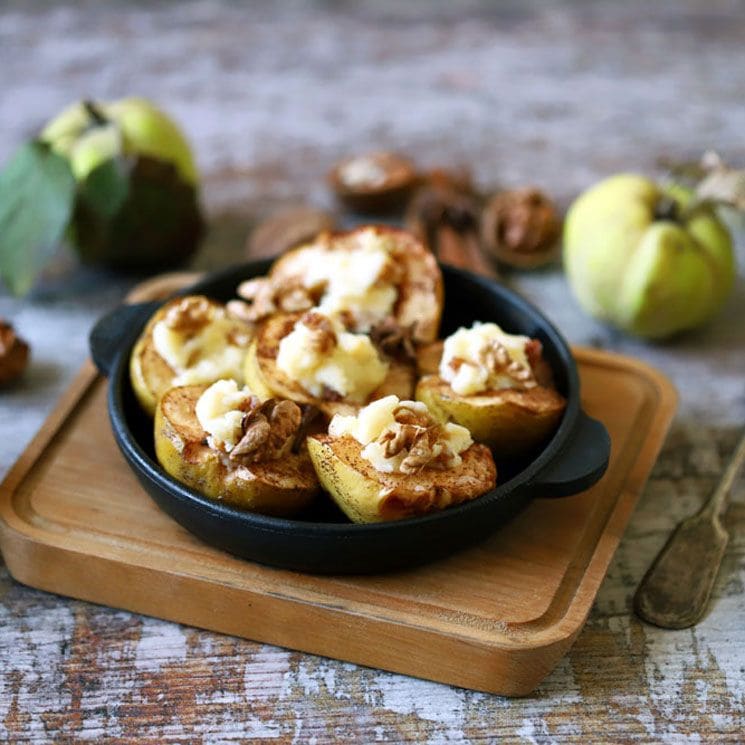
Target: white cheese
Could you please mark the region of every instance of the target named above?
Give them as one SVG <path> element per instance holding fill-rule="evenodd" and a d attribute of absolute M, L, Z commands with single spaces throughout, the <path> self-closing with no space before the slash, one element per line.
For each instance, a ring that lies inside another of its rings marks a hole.
<path fill-rule="evenodd" d="M 526 336 L 506 334 L 497 324 L 476 322 L 470 329 L 461 328 L 445 340 L 439 371 L 440 375 L 458 394 L 467 396 L 490 390 L 519 387 L 515 380 L 507 374 L 495 373 L 483 364 L 483 354 L 495 340 L 504 346 L 511 360 L 529 368 L 525 348 L 530 339 Z M 452 364 L 457 359 L 457 364 Z"/>
<path fill-rule="evenodd" d="M 208 444 L 212 447 L 228 453 L 235 447 L 242 435 L 242 423 L 245 412 L 245 404 L 252 395 L 250 390 L 246 387 L 239 389 L 238 384 L 233 380 L 218 380 L 204 391 L 196 403 L 195 411 L 198 421 L 208 436 Z"/>
<path fill-rule="evenodd" d="M 324 288 L 318 307 L 319 312 L 332 316 L 348 310 L 355 317 L 355 331 L 366 332 L 377 323 L 392 315 L 398 295 L 397 287 L 382 279 L 389 262 L 393 260 L 390 255 L 391 239 L 371 228 L 360 232 L 356 237 L 355 245 L 336 250 L 328 250 L 321 246 L 308 248 L 299 254 L 304 259 L 298 265 L 304 287 L 311 289 L 323 286 Z"/>
<path fill-rule="evenodd" d="M 320 397 L 327 387 L 351 402 L 363 402 L 384 380 L 388 371 L 388 363 L 382 360 L 368 336 L 346 332 L 339 322 L 330 318 L 338 342 L 327 352 L 319 352 L 313 344 L 315 332 L 299 320 L 292 331 L 280 341 L 276 362 L 278 369 L 297 382 L 311 394 Z"/>
<path fill-rule="evenodd" d="M 369 461 L 377 471 L 388 473 L 399 472 L 402 461 L 410 454 L 406 449 L 389 458 L 385 454 L 385 445 L 379 441 L 382 435 L 397 425 L 393 412 L 402 405 L 411 410 L 432 418 L 425 403 L 414 401 L 402 401 L 394 394 L 375 401 L 364 407 L 355 415 L 335 415 L 330 423 L 328 433 L 334 437 L 351 436 L 363 446 L 360 456 Z M 441 436 L 442 445 L 448 448 L 457 456 L 452 462 L 453 467 L 457 467 L 462 461 L 459 455 L 470 447 L 473 442 L 469 430 L 459 425 L 449 423 L 442 427 Z"/>
<path fill-rule="evenodd" d="M 385 454 L 385 445 L 378 442 L 371 442 L 364 447 L 361 452 L 361 457 L 370 462 L 377 471 L 384 473 L 394 473 L 400 471 L 401 464 L 408 454 L 408 450 L 403 450 L 389 458 Z"/>
<path fill-rule="evenodd" d="M 242 369 L 245 356 L 245 349 L 230 343 L 230 336 L 236 326 L 235 322 L 223 315 L 218 314 L 195 334 L 188 336 L 169 327 L 165 321 L 160 321 L 154 325 L 152 332 L 153 343 L 156 351 L 176 373 L 173 382 L 174 386 L 210 383 L 221 378 L 232 378 L 242 383 L 243 377 Z"/>

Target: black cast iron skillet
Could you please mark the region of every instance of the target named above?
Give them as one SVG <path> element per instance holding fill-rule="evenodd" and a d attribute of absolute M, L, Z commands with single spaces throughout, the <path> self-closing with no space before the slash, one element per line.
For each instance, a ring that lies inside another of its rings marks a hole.
<path fill-rule="evenodd" d="M 247 559 L 279 567 L 313 573 L 374 573 L 430 561 L 483 539 L 535 497 L 566 497 L 588 488 L 603 475 L 609 458 L 610 440 L 604 426 L 581 411 L 578 373 L 566 341 L 537 309 L 510 290 L 469 272 L 443 266 L 446 300 L 442 336 L 476 320 L 497 322 L 508 331 L 537 338 L 542 342 L 545 356 L 553 369 L 558 389 L 569 402 L 558 430 L 546 444 L 525 459 L 498 463 L 499 483 L 495 490 L 471 502 L 431 515 L 387 523 L 364 525 L 350 524 L 328 499 L 319 499 L 317 505 L 295 519 L 275 518 L 242 511 L 209 499 L 168 476 L 155 460 L 151 420 L 142 413 L 130 384 L 128 370 L 130 352 L 145 323 L 161 303 L 149 303 L 119 307 L 99 321 L 90 335 L 91 354 L 99 370 L 109 377 L 108 409 L 116 442 L 145 490 L 164 511 L 205 542 Z M 223 301 L 233 298 L 239 281 L 266 273 L 271 262 L 260 261 L 225 270 L 210 276 L 179 294 L 202 294 Z"/>

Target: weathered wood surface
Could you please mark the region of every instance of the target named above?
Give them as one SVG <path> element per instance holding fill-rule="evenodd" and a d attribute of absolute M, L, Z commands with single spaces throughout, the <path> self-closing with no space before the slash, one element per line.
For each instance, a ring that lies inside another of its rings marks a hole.
<path fill-rule="evenodd" d="M 712 145 L 734 161 L 745 163 L 745 107 L 742 102 L 745 6 L 737 2 L 524 4 L 442 3 L 291 4 L 206 2 L 115 5 L 88 3 L 57 5 L 16 0 L 0 5 L 0 161 L 53 110 L 82 95 L 115 96 L 136 91 L 156 98 L 183 121 L 199 153 L 214 230 L 195 265 L 208 268 L 238 257 L 245 229 L 271 207 L 306 195 L 323 205 L 322 174 L 338 155 L 373 145 L 398 146 L 427 164 L 470 163 L 482 184 L 538 182 L 565 203 L 593 180 L 620 169 L 650 169 L 658 156 L 691 156 Z M 742 277 L 724 313 L 707 328 L 657 348 L 627 340 L 586 319 L 572 301 L 557 269 L 529 276 L 516 274 L 511 281 L 550 314 L 573 342 L 595 344 L 637 355 L 670 373 L 682 392 L 680 415 L 584 629 L 567 659 L 528 700 L 505 700 L 225 637 L 28 590 L 0 574 L 0 741 L 64 743 L 92 739 L 108 742 L 375 741 L 589 741 L 741 742 L 745 726 L 745 505 L 741 483 L 724 518 L 731 537 L 708 616 L 693 630 L 665 631 L 644 625 L 629 612 L 633 590 L 676 522 L 696 509 L 717 480 L 745 420 L 745 284 Z M 84 358 L 90 323 L 135 281 L 77 268 L 62 259 L 33 298 L 20 302 L 0 293 L 0 316 L 10 317 L 33 345 L 34 361 L 24 382 L 0 397 L 0 473 L 18 456 Z"/>

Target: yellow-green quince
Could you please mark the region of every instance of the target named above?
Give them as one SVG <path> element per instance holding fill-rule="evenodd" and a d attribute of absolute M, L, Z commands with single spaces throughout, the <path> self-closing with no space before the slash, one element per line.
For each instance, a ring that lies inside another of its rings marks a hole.
<path fill-rule="evenodd" d="M 645 177 L 633 174 L 619 174 L 597 184 L 581 195 L 571 206 L 566 217 L 564 237 L 564 265 L 571 286 L 583 308 L 596 317 L 638 336 L 656 340 L 703 324 L 719 310 L 732 289 L 736 270 L 730 233 L 709 205 L 690 206 L 690 193 L 674 187 L 664 187 Z"/>
<path fill-rule="evenodd" d="M 52 150 L 68 159 L 75 177 L 80 181 L 84 180 L 97 166 L 118 155 L 147 155 L 173 164 L 184 182 L 195 185 L 198 177 L 194 160 L 188 143 L 177 123 L 145 98 L 129 97 L 112 102 L 78 102 L 68 107 L 46 125 L 39 138 L 50 145 Z"/>

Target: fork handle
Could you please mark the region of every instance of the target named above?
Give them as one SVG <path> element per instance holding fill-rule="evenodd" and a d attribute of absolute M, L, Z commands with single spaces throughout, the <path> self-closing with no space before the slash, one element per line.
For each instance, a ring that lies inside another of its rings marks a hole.
<path fill-rule="evenodd" d="M 717 517 L 721 514 L 731 492 L 734 483 L 740 471 L 745 463 L 745 431 L 743 431 L 741 438 L 729 463 L 719 483 L 711 496 L 700 510 L 699 514 L 708 516 L 712 518 Z"/>

